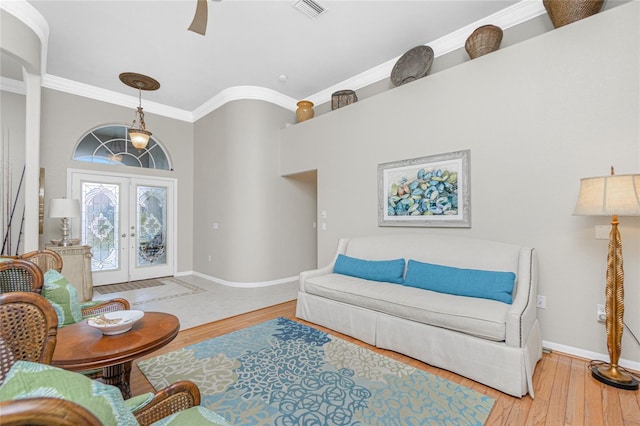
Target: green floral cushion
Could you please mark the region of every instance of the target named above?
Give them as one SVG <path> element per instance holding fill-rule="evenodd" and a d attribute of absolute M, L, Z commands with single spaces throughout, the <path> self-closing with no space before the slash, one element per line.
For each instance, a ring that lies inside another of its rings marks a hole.
<path fill-rule="evenodd" d="M 137 410 L 142 408 L 148 404 L 154 398 L 154 393 L 150 392 L 136 396 L 134 396 L 124 401 L 125 405 L 129 411 L 134 412 Z"/>
<path fill-rule="evenodd" d="M 203 425 L 231 426 L 231 424 L 218 414 L 202 406 L 196 406 L 173 414 L 158 421 L 153 423 L 152 426 L 166 426 Z"/>
<path fill-rule="evenodd" d="M 92 413 L 106 426 L 134 426 L 138 425 L 136 418 L 125 405 L 123 398 L 118 388 L 92 380 L 80 374 L 63 370 L 52 366 L 24 361 L 17 361 L 9 371 L 0 389 L 0 401 L 38 397 L 48 397 L 68 400 L 84 407 Z"/>
<path fill-rule="evenodd" d="M 44 274 L 44 284 L 42 294 L 53 306 L 58 317 L 58 327 L 73 324 L 82 320 L 82 315 L 81 308 L 75 287 L 67 281 L 65 277 L 55 270 L 51 269 Z"/>

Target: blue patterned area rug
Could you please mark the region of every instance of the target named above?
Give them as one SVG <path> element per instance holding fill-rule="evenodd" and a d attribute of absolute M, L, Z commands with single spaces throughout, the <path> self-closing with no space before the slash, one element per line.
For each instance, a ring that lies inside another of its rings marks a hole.
<path fill-rule="evenodd" d="M 494 399 L 424 371 L 420 370 L 318 330 L 284 318 L 278 318 L 260 324 L 139 362 L 138 366 L 157 390 L 181 379 L 190 380 L 198 384 L 202 397 L 201 404 L 215 411 L 236 425 L 483 425 L 494 405 Z"/>

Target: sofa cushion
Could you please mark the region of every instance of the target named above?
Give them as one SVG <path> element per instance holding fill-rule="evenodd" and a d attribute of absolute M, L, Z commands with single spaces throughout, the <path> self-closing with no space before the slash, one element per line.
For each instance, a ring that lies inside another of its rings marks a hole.
<path fill-rule="evenodd" d="M 61 274 L 52 268 L 44 274 L 44 284 L 42 294 L 53 306 L 58 317 L 59 327 L 72 324 L 82 320 L 82 314 L 80 304 L 75 287 Z"/>
<path fill-rule="evenodd" d="M 403 277 L 405 266 L 405 259 L 383 260 L 368 260 L 350 257 L 339 253 L 334 266 L 334 273 L 352 276 L 369 280 L 402 284 L 403 282 Z"/>
<path fill-rule="evenodd" d="M 512 304 L 512 296 L 515 280 L 515 274 L 511 272 L 490 271 L 473 269 L 465 269 L 419 262 L 412 259 L 408 263 L 406 277 L 404 285 L 443 293 L 496 300 L 508 304 Z"/>
<path fill-rule="evenodd" d="M 444 328 L 496 341 L 504 341 L 506 336 L 506 319 L 510 305 L 493 300 L 453 295 L 383 282 L 378 282 L 337 274 L 328 274 L 309 278 L 305 284 L 305 292 L 314 295 L 426 324 Z"/>

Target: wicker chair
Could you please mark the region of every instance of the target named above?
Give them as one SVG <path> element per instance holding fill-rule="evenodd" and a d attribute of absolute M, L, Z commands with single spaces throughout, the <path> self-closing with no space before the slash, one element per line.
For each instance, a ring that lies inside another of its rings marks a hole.
<path fill-rule="evenodd" d="M 11 292 L 33 292 L 41 294 L 43 285 L 43 274 L 39 267 L 29 261 L 20 259 L 13 259 L 0 261 L 0 294 Z"/>
<path fill-rule="evenodd" d="M 27 260 L 35 264 L 44 272 L 53 269 L 59 272 L 62 272 L 63 260 L 60 254 L 54 251 L 47 249 L 42 249 L 44 250 L 32 251 L 13 257 L 20 259 Z"/>
<path fill-rule="evenodd" d="M 0 385 L 4 382 L 7 373 L 18 359 L 46 364 L 51 363 L 56 344 L 58 320 L 54 309 L 45 298 L 32 292 L 12 292 L 0 295 Z M 178 381 L 158 392 L 149 403 L 133 413 L 141 425 L 148 425 L 174 413 L 200 404 L 200 393 L 197 385 L 189 381 Z M 25 411 L 34 405 L 13 400 L 0 404 L 0 422 L 3 426 L 12 424 L 19 425 L 29 424 L 40 425 L 92 425 L 101 423 L 81 422 L 73 422 L 71 417 L 66 420 L 62 417 L 57 424 L 54 416 L 62 414 L 54 407 L 62 407 L 69 404 L 50 402 L 45 403 L 52 404 L 50 424 L 46 422 L 47 417 L 44 413 L 25 418 Z M 68 415 L 86 415 L 84 408 Z"/>
<path fill-rule="evenodd" d="M 63 267 L 63 260 L 59 253 L 44 248 L 43 250 L 33 251 L 12 257 L 12 258 L 31 262 L 39 267 L 42 273 L 52 269 L 61 272 Z M 110 300 L 98 303 L 89 303 L 82 306 L 82 314 L 84 318 L 110 312 L 125 310 L 130 310 L 130 304 L 126 299 L 120 298 L 115 298 Z"/>
<path fill-rule="evenodd" d="M 46 299 L 39 295 L 32 292 L 11 292 L 0 295 L 0 385 L 4 380 L 5 376 L 15 361 L 20 360 L 50 364 L 56 344 L 58 319 L 54 309 Z"/>
<path fill-rule="evenodd" d="M 74 402 L 62 399 L 41 397 L 43 398 L 28 398 L 5 401 L 0 403 L 0 424 L 4 426 L 24 426 L 28 425 L 43 426 L 101 426 L 102 424 L 91 412 Z M 179 381 L 158 392 L 148 404 L 133 413 L 140 426 L 147 426 L 172 414 L 196 406 L 200 405 L 200 395 L 197 385 L 189 381 Z"/>
<path fill-rule="evenodd" d="M 93 414 L 83 407 L 73 402 L 61 399 L 53 398 L 40 397 L 38 398 L 29 398 L 0 402 L 0 423 L 4 426 L 76 426 L 80 425 L 87 426 L 102 426 L 102 424 Z"/>
<path fill-rule="evenodd" d="M 186 409 L 200 405 L 200 392 L 198 387 L 195 383 L 185 380 L 180 380 L 160 390 L 147 405 L 133 412 L 137 420 L 141 426 L 146 426 L 172 414 Z"/>

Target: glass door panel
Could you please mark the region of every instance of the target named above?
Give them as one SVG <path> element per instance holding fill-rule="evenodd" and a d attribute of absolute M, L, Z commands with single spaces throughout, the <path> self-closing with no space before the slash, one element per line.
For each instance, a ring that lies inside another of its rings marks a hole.
<path fill-rule="evenodd" d="M 127 236 L 126 232 L 128 217 L 129 179 L 115 176 L 105 176 L 80 173 L 72 175 L 72 198 L 80 199 L 81 217 L 79 223 L 79 229 L 72 234 L 80 235 L 82 243 L 91 247 L 92 257 L 91 266 L 94 285 L 98 285 L 129 281 L 129 259 L 127 255 Z"/>
<path fill-rule="evenodd" d="M 131 203 L 133 207 L 130 211 L 130 223 L 135 224 L 135 238 L 130 240 L 130 280 L 137 280 L 174 275 L 173 246 L 174 224 L 173 215 L 173 182 L 149 179 L 138 178 L 132 180 L 132 198 Z"/>
<path fill-rule="evenodd" d="M 137 186 L 137 216 L 136 221 L 138 230 L 136 244 L 137 248 L 136 267 L 142 267 L 153 265 L 166 264 L 166 255 L 167 215 L 166 211 L 167 189 L 161 187 Z"/>
<path fill-rule="evenodd" d="M 81 236 L 83 243 L 92 247 L 92 259 L 91 263 L 93 271 L 103 271 L 116 270 L 120 269 L 119 238 L 117 232 L 119 225 L 120 185 L 86 182 L 81 182 L 81 202 L 83 213 L 81 221 Z"/>

